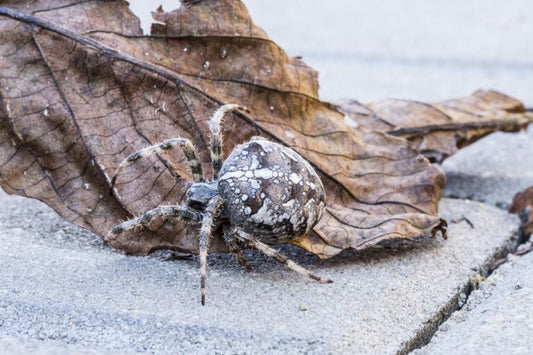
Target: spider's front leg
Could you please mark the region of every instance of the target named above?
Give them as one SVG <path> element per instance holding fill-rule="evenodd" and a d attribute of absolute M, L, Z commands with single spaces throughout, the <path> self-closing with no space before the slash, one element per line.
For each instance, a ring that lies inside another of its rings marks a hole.
<path fill-rule="evenodd" d="M 106 241 L 112 235 L 117 235 L 125 231 L 139 227 L 147 227 L 153 219 L 159 216 L 166 218 L 173 218 L 187 222 L 194 223 L 199 223 L 202 219 L 202 214 L 185 206 L 160 206 L 153 209 L 136 218 L 124 222 L 116 226 L 111 230 L 106 238 Z"/>
<path fill-rule="evenodd" d="M 119 165 L 116 169 L 111 179 L 110 185 L 109 194 L 112 195 L 117 178 L 124 167 L 134 163 L 139 159 L 170 150 L 176 146 L 180 146 L 188 162 L 195 182 L 200 182 L 204 181 L 202 167 L 199 161 L 197 150 L 190 140 L 185 138 L 170 138 L 158 144 L 150 146 L 135 152 L 126 157 Z"/>
<path fill-rule="evenodd" d="M 249 112 L 248 108 L 241 106 L 237 104 L 226 104 L 217 109 L 211 117 L 209 123 L 209 127 L 211 134 L 211 157 L 213 172 L 214 179 L 217 179 L 223 163 L 223 159 L 222 150 L 223 145 L 222 136 L 220 128 L 221 123 L 222 119 L 226 113 L 238 109 Z"/>

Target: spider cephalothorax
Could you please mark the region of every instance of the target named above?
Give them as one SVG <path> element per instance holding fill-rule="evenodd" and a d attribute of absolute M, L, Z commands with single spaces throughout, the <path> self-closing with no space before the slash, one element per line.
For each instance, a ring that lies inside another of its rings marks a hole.
<path fill-rule="evenodd" d="M 280 144 L 268 141 L 260 137 L 255 137 L 249 142 L 236 146 L 224 163 L 222 157 L 222 139 L 220 131 L 220 123 L 225 113 L 231 110 L 246 108 L 233 104 L 221 106 L 211 117 L 209 128 L 211 132 L 211 156 L 214 179 L 210 181 L 205 181 L 196 149 L 187 138 L 173 138 L 131 154 L 120 164 L 111 181 L 111 192 L 121 169 L 143 157 L 171 149 L 177 145 L 181 147 L 189 163 L 194 181 L 188 188 L 186 206 L 160 206 L 147 212 L 141 216 L 122 223 L 113 228 L 110 233 L 115 234 L 140 226 L 147 226 L 154 217 L 174 218 L 193 223 L 201 223 L 199 242 L 199 250 L 201 269 L 201 303 L 205 304 L 205 287 L 207 255 L 213 232 L 216 228 L 221 227 L 225 241 L 230 251 L 235 254 L 240 264 L 249 267 L 243 255 L 241 245 L 249 245 L 272 257 L 293 270 L 321 282 L 332 282 L 314 274 L 293 262 L 266 244 L 286 243 L 309 232 L 320 218 L 325 206 L 325 193 L 320 179 L 310 164 L 293 150 Z"/>

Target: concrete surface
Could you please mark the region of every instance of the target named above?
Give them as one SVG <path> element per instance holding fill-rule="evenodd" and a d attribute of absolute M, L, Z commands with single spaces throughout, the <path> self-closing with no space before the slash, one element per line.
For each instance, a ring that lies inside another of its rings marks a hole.
<path fill-rule="evenodd" d="M 533 106 L 533 60 L 533 46 L 529 45 L 533 31 L 533 3 L 528 0 L 489 1 L 479 0 L 452 0 L 443 2 L 416 0 L 389 0 L 370 3 L 364 0 L 340 0 L 334 1 L 310 0 L 273 1 L 245 0 L 254 20 L 291 55 L 302 55 L 307 63 L 319 71 L 322 99 L 355 98 L 363 102 L 391 97 L 433 101 L 468 95 L 480 88 L 494 88 L 516 97 Z"/>
<path fill-rule="evenodd" d="M 516 193 L 528 187 L 533 185 L 533 125 L 526 132 L 514 133 L 499 132 L 486 137 L 472 145 L 464 148 L 448 159 L 444 161 L 443 166 L 447 177 L 446 196 L 481 201 L 507 209 Z"/>
<path fill-rule="evenodd" d="M 69 355 L 73 354 L 80 355 L 92 355 L 131 354 L 135 352 L 110 351 L 106 349 L 94 347 L 86 347 L 75 344 L 65 344 L 64 342 L 56 340 L 41 340 L 30 338 L 26 338 L 7 336 L 0 336 L 0 350 L 2 354 L 19 355 L 35 354 L 44 355 Z"/>
<path fill-rule="evenodd" d="M 449 179 L 447 196 L 460 196 L 487 202 L 487 204 L 447 198 L 441 203 L 442 215 L 452 221 L 448 240 L 426 241 L 398 249 L 384 249 L 358 255 L 349 252 L 323 262 L 295 247 L 283 246 L 281 251 L 307 267 L 336 281 L 330 285 L 320 285 L 302 278 L 256 252 L 248 252 L 254 271 L 245 273 L 229 255 L 210 255 L 207 306 L 199 305 L 199 272 L 196 258 L 168 261 L 157 258 L 128 257 L 105 247 L 97 236 L 64 223 L 53 211 L 36 201 L 0 194 L 0 353 L 12 354 L 39 353 L 127 353 L 140 352 L 173 353 L 184 351 L 203 353 L 387 353 L 406 352 L 431 341 L 423 350 L 429 353 L 477 350 L 475 344 L 488 353 L 499 351 L 521 353 L 523 344 L 516 338 L 505 339 L 501 327 L 513 328 L 512 322 L 522 324 L 532 318 L 531 308 L 516 299 L 531 300 L 531 256 L 506 264 L 479 285 L 481 291 L 471 291 L 488 271 L 489 264 L 515 246 L 518 218 L 488 204 L 505 207 L 514 192 L 531 183 L 532 129 L 526 133 L 492 135 L 459 153 L 444 163 Z M 494 1 L 454 0 L 441 4 L 418 0 L 383 1 L 372 5 L 362 1 L 251 1 L 246 3 L 256 22 L 291 55 L 303 55 L 305 60 L 320 72 L 321 94 L 324 99 L 355 98 L 365 101 L 394 97 L 433 101 L 467 95 L 479 88 L 494 88 L 512 95 L 533 107 L 533 64 L 533 46 L 528 46 L 533 32 L 533 4 L 527 0 Z M 131 5 L 144 7 L 144 17 L 150 13 L 145 1 L 133 0 Z M 533 331 L 524 325 L 518 334 L 529 340 Z M 453 340 L 458 346 L 445 348 Z"/>
<path fill-rule="evenodd" d="M 531 353 L 531 334 L 533 334 L 533 323 L 531 319 L 531 306 L 533 299 L 533 252 L 520 257 L 510 256 L 507 262 L 495 271 L 485 282 L 481 283 L 480 288 L 472 293 L 464 307 L 441 326 L 429 345 L 420 350 L 417 354 L 489 354 L 524 354 Z"/>
<path fill-rule="evenodd" d="M 37 202 L 2 194 L 0 206 L 0 264 L 2 288 L 0 294 L 1 335 L 60 340 L 65 343 L 122 350 L 149 351 L 160 353 L 187 352 L 292 352 L 393 353 L 408 349 L 432 332 L 442 317 L 454 310 L 463 300 L 477 274 L 484 273 L 493 260 L 515 244 L 518 219 L 494 207 L 469 201 L 444 200 L 441 206 L 444 216 L 452 219 L 457 214 L 468 219 L 474 227 L 462 221 L 450 225 L 449 241 L 427 241 L 397 250 L 385 249 L 359 255 L 347 253 L 331 260 L 321 261 L 297 248 L 286 246 L 281 250 L 298 262 L 334 280 L 333 284 L 323 285 L 300 277 L 255 252 L 248 252 L 254 267 L 250 274 L 241 269 L 230 255 L 214 255 L 210 258 L 207 306 L 201 307 L 199 300 L 199 272 L 196 259 L 166 262 L 157 258 L 129 257 L 104 247 L 96 236 L 66 224 L 48 208 Z"/>

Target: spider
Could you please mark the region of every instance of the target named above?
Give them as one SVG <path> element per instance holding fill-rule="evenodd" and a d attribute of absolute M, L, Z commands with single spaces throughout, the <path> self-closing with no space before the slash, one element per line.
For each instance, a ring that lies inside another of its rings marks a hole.
<path fill-rule="evenodd" d="M 229 251 L 235 255 L 240 265 L 251 269 L 242 252 L 242 246 L 251 246 L 298 273 L 323 283 L 328 283 L 333 281 L 316 275 L 292 261 L 267 244 L 286 243 L 309 232 L 321 217 L 325 206 L 325 193 L 320 179 L 310 164 L 292 149 L 259 137 L 253 137 L 249 142 L 237 145 L 224 162 L 222 154 L 222 137 L 220 127 L 223 116 L 228 112 L 240 109 L 248 112 L 247 108 L 234 104 L 226 104 L 215 111 L 209 121 L 211 160 L 214 180 L 205 180 L 196 149 L 190 140 L 183 138 L 172 138 L 130 154 L 120 163 L 111 181 L 110 193 L 113 193 L 115 183 L 123 168 L 142 158 L 180 146 L 188 161 L 194 182 L 189 184 L 186 193 L 186 205 L 159 206 L 138 217 L 124 222 L 112 228 L 108 235 L 116 235 L 131 229 L 148 226 L 155 217 L 173 218 L 187 222 L 201 224 L 199 240 L 199 250 L 201 281 L 201 304 L 205 305 L 205 287 L 208 250 L 212 240 L 212 232 L 220 227 Z"/>

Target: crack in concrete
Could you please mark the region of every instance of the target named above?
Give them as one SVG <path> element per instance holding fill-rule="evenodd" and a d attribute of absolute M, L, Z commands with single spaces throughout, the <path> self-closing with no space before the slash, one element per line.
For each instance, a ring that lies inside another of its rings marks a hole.
<path fill-rule="evenodd" d="M 457 291 L 447 304 L 436 313 L 432 315 L 410 340 L 406 341 L 401 349 L 396 353 L 401 355 L 410 353 L 414 350 L 422 348 L 430 342 L 440 326 L 448 320 L 454 312 L 459 311 L 467 302 L 471 294 L 474 290 L 478 289 L 480 284 L 486 280 L 497 268 L 492 267 L 497 260 L 506 259 L 508 255 L 514 253 L 521 245 L 527 241 L 519 228 L 513 234 L 507 241 L 507 243 L 503 245 L 490 256 L 485 261 L 480 267 L 475 269 L 466 282 L 459 286 Z"/>

